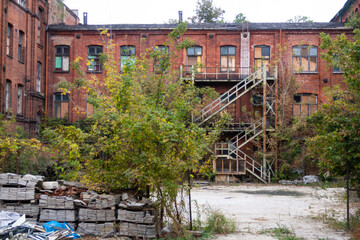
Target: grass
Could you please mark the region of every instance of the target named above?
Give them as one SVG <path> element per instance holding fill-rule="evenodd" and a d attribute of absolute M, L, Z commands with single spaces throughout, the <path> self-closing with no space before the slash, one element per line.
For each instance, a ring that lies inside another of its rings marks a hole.
<path fill-rule="evenodd" d="M 304 240 L 304 238 L 300 238 L 295 236 L 295 235 L 287 226 L 278 224 L 278 227 L 268 230 L 267 230 L 264 232 L 261 233 L 266 234 L 268 233 L 275 238 L 281 240 Z"/>
<path fill-rule="evenodd" d="M 342 231 L 347 231 L 347 220 L 345 219 L 340 220 L 334 217 L 327 214 L 323 214 L 319 216 L 319 220 L 320 219 L 331 228 L 335 230 Z M 358 229 L 360 229 L 360 210 L 358 210 L 355 214 L 351 214 L 350 217 L 349 226 L 349 230 L 352 232 Z"/>
<path fill-rule="evenodd" d="M 221 210 L 208 209 L 207 218 L 205 227 L 205 231 L 210 232 L 214 234 L 225 234 L 234 233 L 236 230 L 236 223 L 234 219 L 227 218 Z"/>

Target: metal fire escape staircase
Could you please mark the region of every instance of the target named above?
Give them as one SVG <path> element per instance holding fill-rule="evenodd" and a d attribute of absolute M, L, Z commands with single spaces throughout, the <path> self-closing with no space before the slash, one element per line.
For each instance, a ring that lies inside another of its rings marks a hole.
<path fill-rule="evenodd" d="M 264 81 L 262 76 L 263 76 L 262 71 L 255 71 L 255 72 L 243 80 L 242 80 L 229 90 L 216 99 L 205 107 L 200 110 L 200 116 L 195 118 L 194 122 L 200 125 L 204 123 L 234 102 L 239 98 Z"/>
<path fill-rule="evenodd" d="M 263 119 L 259 119 L 252 124 L 226 143 L 217 143 L 215 147 L 215 153 L 218 158 L 224 158 L 236 160 L 237 169 L 239 169 L 239 162 L 242 162 L 243 175 L 246 171 L 264 183 L 270 182 L 272 170 L 264 160 L 263 163 L 259 163 L 243 151 L 242 148 L 247 144 L 263 133 L 266 126 L 264 126 Z M 200 115 L 193 121 L 200 125 L 206 122 L 218 113 L 245 94 L 257 86 L 261 84 L 266 88 L 266 68 L 264 67 L 256 71 L 248 77 L 240 82 L 202 109 L 201 108 Z"/>

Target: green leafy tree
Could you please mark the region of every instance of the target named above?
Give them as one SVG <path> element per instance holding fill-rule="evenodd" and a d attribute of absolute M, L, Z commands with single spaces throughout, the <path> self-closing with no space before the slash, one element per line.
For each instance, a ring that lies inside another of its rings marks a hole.
<path fill-rule="evenodd" d="M 195 12 L 196 12 L 196 15 L 188 19 L 193 23 L 214 23 L 223 22 L 223 17 L 222 17 L 225 12 L 225 11 L 220 8 L 213 5 L 213 0 L 198 0 Z"/>
<path fill-rule="evenodd" d="M 240 14 L 237 14 L 233 22 L 236 23 L 247 23 L 250 21 L 248 21 L 246 16 L 242 13 L 238 13 Z"/>
<path fill-rule="evenodd" d="M 317 132 L 317 135 L 309 139 L 308 143 L 311 149 L 319 159 L 319 165 L 324 171 L 328 171 L 334 175 L 343 176 L 346 171 L 346 163 L 349 162 L 350 166 L 350 172 L 358 184 L 360 183 L 360 131 L 360 54 L 360 30 L 356 28 L 354 38 L 350 40 L 343 34 L 334 39 L 324 33 L 321 34 L 322 43 L 321 48 L 329 50 L 324 56 L 329 63 L 339 67 L 344 73 L 344 83 L 346 88 L 338 86 L 328 90 L 328 103 L 324 104 L 309 120 L 309 122 Z"/>
<path fill-rule="evenodd" d="M 287 20 L 288 23 L 305 23 L 312 22 L 314 21 L 309 18 L 310 17 L 304 16 L 294 16 L 294 18 L 292 19 Z"/>
<path fill-rule="evenodd" d="M 187 84 L 178 77 L 178 73 L 173 71 L 172 64 L 180 49 L 192 46 L 193 42 L 186 39 L 182 42 L 178 42 L 178 38 L 186 31 L 186 25 L 182 22 L 169 36 L 169 41 L 163 45 L 176 49 L 174 53 L 164 49 L 147 50 L 141 57 L 136 59 L 132 67 L 128 65 L 119 72 L 113 53 L 114 46 L 110 39 L 106 48 L 109 52 L 104 58 L 103 68 L 107 76 L 102 80 L 97 79 L 93 76 L 88 77 L 82 69 L 79 59 L 74 62 L 73 66 L 79 73 L 79 77 L 74 84 L 73 89 L 67 89 L 70 93 L 78 90 L 77 86 L 87 93 L 88 100 L 94 107 L 93 123 L 91 131 L 85 132 L 73 126 L 63 126 L 45 131 L 45 136 L 51 141 L 63 168 L 63 175 L 74 179 L 79 179 L 95 189 L 116 190 L 131 187 L 144 191 L 149 187 L 156 198 L 159 211 L 158 215 L 161 223 L 165 214 L 172 220 L 175 232 L 183 234 L 183 218 L 181 206 L 177 204 L 177 196 L 180 190 L 186 188 L 187 176 L 197 170 L 199 162 L 220 134 L 220 127 L 222 120 L 215 122 L 213 128 L 203 128 L 191 121 L 191 117 L 201 108 L 200 94 L 205 102 L 215 96 L 213 89 L 205 88 L 200 89 L 191 84 Z M 108 36 L 107 31 L 102 31 L 103 36 Z M 155 72 L 151 71 L 154 67 Z"/>

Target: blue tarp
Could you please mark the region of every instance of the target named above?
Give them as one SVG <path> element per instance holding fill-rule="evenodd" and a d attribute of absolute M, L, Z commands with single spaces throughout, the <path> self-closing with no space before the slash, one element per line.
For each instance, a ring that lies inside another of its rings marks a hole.
<path fill-rule="evenodd" d="M 69 230 L 73 232 L 74 231 L 72 227 L 69 226 L 66 222 L 62 223 L 55 221 L 51 221 L 43 224 L 43 226 L 47 233 L 48 232 L 55 232 L 55 231 L 64 229 L 65 230 Z M 81 238 L 81 236 L 75 233 L 71 233 L 71 234 L 66 237 L 68 237 L 74 239 Z"/>

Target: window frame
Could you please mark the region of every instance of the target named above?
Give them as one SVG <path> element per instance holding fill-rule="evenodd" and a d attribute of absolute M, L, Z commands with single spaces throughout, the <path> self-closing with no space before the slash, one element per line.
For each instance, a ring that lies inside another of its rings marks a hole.
<path fill-rule="evenodd" d="M 166 71 L 166 69 L 162 69 L 161 62 L 164 59 L 154 59 L 153 66 L 153 72 L 156 73 L 162 73 Z M 165 51 L 168 55 L 169 53 L 169 46 L 162 45 L 158 45 L 154 47 L 154 51 Z"/>
<path fill-rule="evenodd" d="M 6 79 L 8 80 L 6 80 L 5 93 L 5 112 L 6 114 L 10 114 L 11 112 L 11 108 L 12 92 L 12 84 L 11 80 Z"/>
<path fill-rule="evenodd" d="M 36 92 L 37 92 L 41 93 L 42 77 L 42 63 L 38 61 L 37 62 L 36 80 Z"/>
<path fill-rule="evenodd" d="M 341 74 L 345 73 L 341 70 L 340 66 L 335 66 L 337 65 L 333 63 L 340 61 L 339 60 L 339 56 L 338 55 L 334 55 L 333 57 L 333 61 L 332 70 L 333 70 L 332 72 L 336 74 Z"/>
<path fill-rule="evenodd" d="M 270 71 L 271 57 L 271 47 L 268 45 L 258 45 L 254 46 L 254 67 L 257 68 L 258 68 L 257 63 L 259 61 L 261 61 L 261 67 L 263 67 L 264 60 L 268 60 L 267 71 L 268 72 Z M 256 54 L 256 49 L 259 48 L 261 49 L 261 57 L 257 57 Z M 269 58 L 264 58 L 263 51 L 263 49 L 268 49 L 269 55 L 266 55 L 264 56 Z"/>
<path fill-rule="evenodd" d="M 44 11 L 43 9 L 39 7 L 38 10 L 38 18 L 37 35 L 37 44 L 42 45 L 42 19 Z"/>
<path fill-rule="evenodd" d="M 66 73 L 70 71 L 70 53 L 71 49 L 70 46 L 66 45 L 59 45 L 55 46 L 55 56 L 54 71 L 57 72 L 62 72 Z M 57 58 L 60 58 L 61 60 L 61 68 L 57 68 Z M 64 60 L 67 56 L 68 60 L 68 62 L 67 60 L 65 71 L 64 69 L 65 63 L 64 65 Z M 60 54 L 58 51 L 59 49 L 61 52 Z M 66 48 L 69 51 L 65 51 Z"/>
<path fill-rule="evenodd" d="M 18 47 L 18 61 L 22 63 L 26 62 L 25 61 L 25 49 L 24 45 L 25 39 L 25 33 L 23 31 L 19 30 Z"/>
<path fill-rule="evenodd" d="M 26 0 L 17 0 L 17 3 L 21 6 L 25 8 L 26 8 Z"/>
<path fill-rule="evenodd" d="M 191 72 L 194 65 L 191 65 L 189 62 L 189 57 L 194 58 L 196 58 L 196 63 L 197 65 L 202 64 L 203 60 L 203 48 L 204 47 L 196 45 L 198 46 L 189 47 L 191 48 L 186 49 L 186 62 L 187 68 L 186 68 L 188 72 Z M 202 68 L 201 67 L 197 67 L 196 70 L 201 73 L 202 72 Z M 193 48 L 194 54 L 189 54 L 189 50 L 192 50 Z M 195 54 L 197 53 L 196 49 L 200 49 L 200 54 Z M 200 56 L 200 62 L 198 58 L 198 57 Z M 189 66 L 189 70 L 188 68 Z"/>
<path fill-rule="evenodd" d="M 22 116 L 23 114 L 23 92 L 24 86 L 20 84 L 18 84 L 17 99 L 17 114 L 18 116 Z"/>
<path fill-rule="evenodd" d="M 96 73 L 102 73 L 102 65 L 100 61 L 100 54 L 104 53 L 103 52 L 103 46 L 99 45 L 91 45 L 87 46 L 87 72 Z M 90 53 L 90 49 L 94 48 L 94 53 Z"/>
<path fill-rule="evenodd" d="M 230 45 L 222 45 L 224 46 L 220 46 L 220 72 L 236 72 L 236 50 L 237 50 L 236 46 Z M 229 65 L 230 61 L 229 61 L 231 56 L 234 56 L 234 67 L 229 67 Z M 222 57 L 225 56 L 226 56 L 226 63 L 227 67 L 222 67 Z M 229 54 L 229 50 L 230 48 L 234 48 L 234 54 Z M 226 49 L 226 54 L 224 54 L 222 53 L 222 49 Z M 227 70 L 222 70 L 225 69 Z M 231 70 L 232 69 L 234 70 Z"/>
<path fill-rule="evenodd" d="M 294 95 L 293 112 L 293 116 L 296 117 L 308 117 L 312 114 L 318 110 L 319 104 L 318 94 L 308 93 L 298 93 Z M 307 97 L 310 99 L 311 96 L 315 97 L 315 103 L 305 102 L 304 103 L 302 97 Z M 299 115 L 295 115 L 295 106 L 299 106 Z M 316 110 L 311 113 L 311 112 L 310 106 L 316 106 Z M 305 109 L 307 114 L 306 115 L 302 115 L 303 109 L 301 108 L 306 107 L 306 109 Z M 294 98 L 299 98 L 299 100 L 298 101 Z"/>
<path fill-rule="evenodd" d="M 6 50 L 7 56 L 8 56 L 12 58 L 13 54 L 13 25 L 9 23 L 8 22 L 8 26 L 6 40 L 7 38 L 6 43 Z"/>
<path fill-rule="evenodd" d="M 130 62 L 130 59 L 133 58 L 134 58 L 134 60 L 133 65 L 135 62 L 136 50 L 136 46 L 132 45 L 123 45 L 121 46 L 120 47 L 120 70 L 122 71 L 124 67 L 125 67 L 127 62 Z"/>
<path fill-rule="evenodd" d="M 296 72 L 301 73 L 318 73 L 318 60 L 319 62 L 318 55 L 319 53 L 318 48 L 317 46 L 309 45 L 296 45 L 292 47 L 292 64 L 294 67 L 294 60 L 297 58 L 299 58 L 299 69 L 294 69 Z M 311 58 L 312 58 L 315 57 L 316 59 L 316 67 L 315 71 L 311 71 Z M 307 69 L 309 70 L 304 70 L 303 67 L 304 67 L 302 61 L 303 58 L 305 58 L 308 64 Z M 312 55 L 310 51 L 314 49 L 316 49 L 316 55 Z M 308 53 L 305 55 L 306 54 L 302 54 L 302 50 L 305 50 L 303 49 L 307 49 Z M 298 47 L 299 51 L 298 49 L 299 54 L 296 54 L 295 51 Z"/>
<path fill-rule="evenodd" d="M 53 105 L 54 113 L 54 118 L 63 119 L 64 119 L 67 114 L 67 118 L 68 117 L 69 111 L 69 94 L 64 94 L 61 92 L 55 92 L 53 96 L 53 101 L 54 107 Z M 67 109 L 63 117 L 62 115 L 64 111 L 63 110 L 63 103 L 67 103 Z M 58 118 L 57 112 L 59 106 L 60 110 L 59 108 L 59 114 L 60 116 Z M 60 99 L 57 99 L 57 97 L 60 97 Z M 56 106 L 59 105 L 58 107 Z"/>

